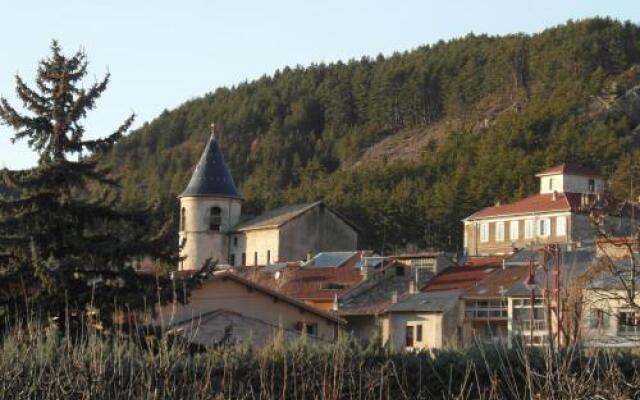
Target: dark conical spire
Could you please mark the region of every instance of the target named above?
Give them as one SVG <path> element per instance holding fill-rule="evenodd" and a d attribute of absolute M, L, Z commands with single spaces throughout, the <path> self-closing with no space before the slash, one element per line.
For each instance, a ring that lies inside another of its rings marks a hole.
<path fill-rule="evenodd" d="M 215 131 L 212 124 L 212 133 L 185 191 L 179 197 L 200 196 L 217 196 L 235 198 L 242 198 L 236 187 L 230 172 L 225 162 L 218 143 L 215 136 Z"/>

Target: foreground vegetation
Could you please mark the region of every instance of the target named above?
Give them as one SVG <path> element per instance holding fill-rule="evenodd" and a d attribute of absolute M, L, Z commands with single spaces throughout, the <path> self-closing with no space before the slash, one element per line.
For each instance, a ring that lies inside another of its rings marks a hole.
<path fill-rule="evenodd" d="M 77 339 L 52 333 L 21 330 L 5 335 L 0 360 L 0 398 L 7 399 L 241 399 L 425 399 L 442 398 L 473 399 L 568 398 L 637 398 L 640 394 L 639 357 L 628 353 L 599 353 L 590 355 L 575 348 L 553 357 L 542 351 L 509 350 L 499 347 L 481 347 L 465 350 L 444 350 L 432 352 L 396 353 L 374 344 L 365 346 L 348 340 L 323 347 L 313 347 L 301 342 L 286 347 L 277 341 L 267 348 L 257 349 L 242 345 L 221 346 L 198 352 L 179 343 L 165 339 L 157 341 L 105 338 L 91 332 Z"/>

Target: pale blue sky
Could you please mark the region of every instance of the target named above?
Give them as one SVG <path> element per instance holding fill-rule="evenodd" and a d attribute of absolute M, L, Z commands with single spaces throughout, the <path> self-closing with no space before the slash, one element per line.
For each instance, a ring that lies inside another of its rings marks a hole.
<path fill-rule="evenodd" d="M 496 34 L 519 32 L 533 33 L 565 21 L 599 15 L 640 22 L 640 1 L 577 1 L 524 1 L 453 1 L 422 0 L 418 1 L 353 1 L 343 0 L 237 1 L 189 0 L 157 1 L 127 0 L 91 1 L 81 0 L 47 1 L 20 0 L 3 5 L 0 14 L 0 94 L 15 102 L 13 76 L 17 73 L 30 81 L 39 60 L 47 55 L 51 39 L 56 38 L 68 53 L 83 47 L 89 55 L 91 79 L 102 76 L 108 69 L 112 74 L 112 83 L 94 111 L 89 114 L 86 125 L 93 136 L 109 133 L 133 110 L 138 114 L 135 127 L 152 119 L 164 109 L 171 109 L 188 99 L 202 95 L 219 87 L 253 79 L 287 65 L 334 61 L 406 50 L 439 40 L 463 36 L 470 32 Z M 0 126 L 0 167 L 23 168 L 33 165 L 37 157 L 23 144 L 10 145 L 11 130 Z"/>

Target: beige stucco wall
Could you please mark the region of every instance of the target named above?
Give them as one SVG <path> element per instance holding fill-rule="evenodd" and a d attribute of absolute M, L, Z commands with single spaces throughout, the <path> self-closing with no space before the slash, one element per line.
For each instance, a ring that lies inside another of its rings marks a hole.
<path fill-rule="evenodd" d="M 393 349 L 400 350 L 405 350 L 406 329 L 407 325 L 411 325 L 415 326 L 421 323 L 423 331 L 423 337 L 421 342 L 414 341 L 414 349 L 437 349 L 442 348 L 446 345 L 453 345 L 457 343 L 458 337 L 457 327 L 459 308 L 457 306 L 445 313 L 409 312 L 397 312 L 387 313 L 382 322 L 382 337 L 384 343 L 388 343 Z"/>
<path fill-rule="evenodd" d="M 274 263 L 280 261 L 279 251 L 280 233 L 278 228 L 274 228 L 272 229 L 264 229 L 248 231 L 244 232 L 246 243 L 246 261 L 247 265 L 255 265 L 255 258 L 257 252 L 257 265 L 265 265 Z M 268 254 L 270 259 L 267 263 Z"/>
<path fill-rule="evenodd" d="M 568 243 L 572 241 L 573 225 L 574 220 L 571 213 L 539 213 L 523 216 L 493 218 L 489 218 L 464 222 L 464 226 L 466 242 L 465 253 L 471 256 L 482 255 L 510 254 L 514 248 L 522 248 L 532 245 L 552 243 Z M 550 233 L 547 237 L 538 235 L 538 226 L 540 219 L 550 219 Z M 566 218 L 566 235 L 557 235 L 557 218 Z M 486 242 L 480 241 L 480 227 L 482 223 L 488 223 L 489 227 L 489 236 Z M 500 222 L 504 223 L 504 240 L 500 241 L 496 240 L 496 224 Z M 531 238 L 526 238 L 526 220 L 533 220 L 535 235 Z M 515 241 L 511 239 L 511 221 L 517 221 L 518 225 L 518 237 Z"/>
<path fill-rule="evenodd" d="M 229 254 L 234 254 L 235 265 L 241 265 L 242 253 L 246 253 L 246 265 L 254 265 L 255 254 L 257 253 L 257 265 L 265 265 L 280 262 L 305 260 L 309 253 L 316 253 L 324 251 L 351 251 L 357 249 L 358 234 L 354 229 L 322 204 L 277 228 L 265 228 L 231 233 L 229 240 Z M 234 238 L 238 239 L 234 246 Z"/>
<path fill-rule="evenodd" d="M 324 251 L 352 251 L 357 249 L 358 233 L 324 205 L 320 205 L 283 225 L 280 230 L 279 261 L 295 261 L 305 259 L 308 253 L 316 253 Z"/>
<path fill-rule="evenodd" d="M 584 307 L 582 313 L 583 316 L 581 322 L 582 334 L 582 338 L 587 341 L 600 341 L 604 342 L 617 341 L 625 341 L 633 343 L 637 346 L 640 346 L 640 335 L 618 335 L 618 314 L 622 311 L 631 311 L 634 309 L 627 305 L 628 293 L 622 290 L 598 290 L 586 289 L 583 291 Z M 604 328 L 595 328 L 590 326 L 590 321 L 591 311 L 595 309 L 602 310 L 606 315 L 608 319 L 608 327 Z M 637 292 L 635 296 L 640 297 L 640 292 Z"/>
<path fill-rule="evenodd" d="M 274 298 L 262 292 L 245 286 L 230 279 L 216 279 L 205 282 L 202 287 L 192 291 L 189 303 L 184 305 L 176 304 L 167 305 L 159 309 L 159 314 L 155 322 L 160 325 L 167 326 L 190 319 L 214 310 L 224 309 L 240 313 L 248 317 L 259 319 L 271 324 L 288 329 L 296 329 L 296 325 L 300 322 L 307 324 L 318 323 L 318 337 L 324 340 L 335 340 L 338 329 L 337 323 L 283 301 Z"/>
<path fill-rule="evenodd" d="M 556 175 L 542 176 L 540 179 L 540 194 L 551 193 L 554 191 L 560 192 L 581 193 L 593 193 L 589 191 L 589 180 L 593 178 L 595 188 L 594 192 L 604 192 L 604 183 L 603 179 L 590 177 L 573 175 L 565 175 L 560 174 Z"/>
<path fill-rule="evenodd" d="M 188 270 L 200 269 L 208 257 L 221 263 L 228 263 L 228 241 L 227 232 L 238 223 L 241 211 L 241 200 L 228 198 L 198 197 L 184 197 L 180 199 L 181 207 L 184 211 L 185 219 L 182 223 L 183 228 L 179 233 L 179 245 L 185 239 L 183 248 L 180 252 L 180 256 L 185 258 L 181 263 L 181 269 Z M 222 224 L 219 231 L 211 231 L 209 226 L 210 218 L 210 208 L 216 206 L 221 208 Z"/>

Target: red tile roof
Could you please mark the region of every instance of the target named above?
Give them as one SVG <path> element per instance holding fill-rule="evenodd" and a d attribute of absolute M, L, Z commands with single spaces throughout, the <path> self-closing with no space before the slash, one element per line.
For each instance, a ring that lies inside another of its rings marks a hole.
<path fill-rule="evenodd" d="M 271 288 L 299 300 L 333 300 L 336 295 L 340 295 L 363 280 L 363 276 L 360 269 L 354 266 L 360 261 L 361 253 L 357 253 L 340 266 L 334 267 L 287 267 L 281 270 L 277 279 L 274 273 L 256 271 L 247 273 L 245 276 L 249 279 Z"/>
<path fill-rule="evenodd" d="M 338 323 L 342 324 L 345 322 L 339 316 L 331 312 L 325 311 L 309 305 L 283 293 L 267 286 L 260 284 L 253 280 L 248 279 L 230 271 L 218 271 L 213 274 L 213 279 L 218 279 L 222 280 L 229 279 L 246 286 L 259 291 L 304 310 Z"/>
<path fill-rule="evenodd" d="M 467 289 L 475 285 L 490 274 L 494 272 L 497 268 L 493 267 L 481 266 L 474 266 L 468 267 L 465 266 L 461 267 L 450 267 L 446 269 L 426 284 L 422 291 L 428 291 L 458 290 Z"/>
<path fill-rule="evenodd" d="M 502 267 L 505 256 L 479 256 L 477 257 L 471 257 L 467 258 L 464 264 L 465 267 Z"/>
<path fill-rule="evenodd" d="M 582 194 L 578 193 L 557 193 L 554 201 L 554 194 L 541 194 L 533 195 L 512 203 L 487 207 L 473 214 L 466 219 L 469 220 L 491 217 L 532 213 L 537 212 L 568 211 L 577 211 L 580 207 Z"/>
<path fill-rule="evenodd" d="M 474 299 L 477 298 L 496 298 L 503 297 L 508 289 L 509 289 L 518 283 L 524 281 L 528 274 L 529 265 L 519 265 L 517 266 L 511 266 L 504 269 L 498 269 L 492 274 L 488 276 L 476 285 L 466 290 L 462 298 Z"/>
<path fill-rule="evenodd" d="M 548 175 L 564 174 L 569 175 L 573 175 L 595 177 L 601 176 L 595 171 L 589 168 L 574 164 L 568 163 L 562 163 L 564 164 L 557 165 L 544 170 L 536 174 L 537 177 Z"/>
<path fill-rule="evenodd" d="M 477 212 L 466 218 L 466 220 L 472 220 L 493 217 L 520 215 L 545 212 L 558 212 L 569 211 L 575 213 L 588 213 L 592 211 L 601 211 L 611 215 L 622 215 L 627 216 L 638 215 L 639 208 L 635 205 L 630 203 L 617 200 L 605 194 L 599 197 L 595 194 L 587 194 L 566 192 L 560 193 L 536 194 L 512 203 L 487 207 Z M 587 201 L 583 205 L 583 196 L 586 196 Z"/>

